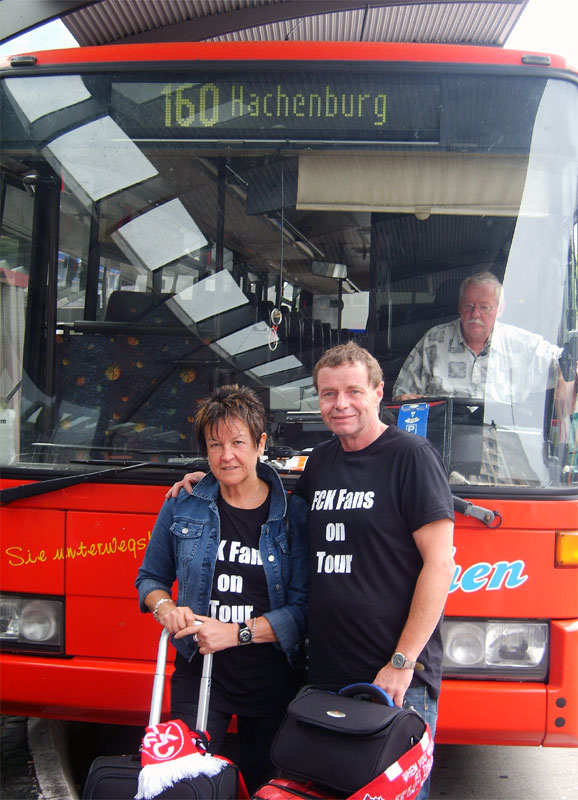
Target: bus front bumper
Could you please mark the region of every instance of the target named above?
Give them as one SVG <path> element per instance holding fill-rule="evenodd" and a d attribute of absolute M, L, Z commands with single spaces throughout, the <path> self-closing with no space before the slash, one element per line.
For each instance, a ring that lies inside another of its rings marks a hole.
<path fill-rule="evenodd" d="M 549 683 L 447 679 L 442 682 L 436 742 L 450 744 L 519 745 L 578 747 L 578 684 L 575 679 L 578 674 L 578 621 L 551 622 Z M 144 726 L 148 721 L 155 664 L 149 661 L 99 659 L 84 657 L 61 658 L 32 655 L 0 654 L 2 714 L 48 717 L 74 720 Z M 170 675 L 174 667 L 169 663 L 163 701 L 163 718 L 169 715 Z"/>
<path fill-rule="evenodd" d="M 91 722 L 146 726 L 148 721 L 155 667 L 155 663 L 140 661 L 102 660 L 90 658 L 52 658 L 25 655 L 1 654 L 0 659 L 2 714 L 56 718 Z M 172 662 L 167 668 L 163 702 L 163 718 L 168 718 Z"/>

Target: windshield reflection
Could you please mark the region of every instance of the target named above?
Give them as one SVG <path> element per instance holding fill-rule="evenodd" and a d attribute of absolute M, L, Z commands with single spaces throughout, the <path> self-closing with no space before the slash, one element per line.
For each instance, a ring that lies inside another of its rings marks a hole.
<path fill-rule="evenodd" d="M 329 436 L 321 421 L 312 380 L 313 364 L 328 347 L 353 339 L 373 352 L 383 368 L 385 386 L 384 419 L 433 441 L 454 486 L 555 488 L 578 483 L 576 402 L 578 114 L 575 86 L 561 80 L 473 75 L 389 75 L 391 118 L 376 75 L 319 75 L 301 92 L 303 75 L 210 75 L 191 81 L 175 74 L 38 76 L 6 79 L 2 96 L 5 191 L 2 222 L 3 258 L 0 268 L 4 370 L 0 377 L 5 462 L 22 467 L 38 464 L 68 468 L 75 462 L 148 460 L 169 464 L 197 457 L 193 421 L 197 402 L 219 384 L 241 383 L 254 387 L 268 409 L 270 458 L 281 471 L 300 470 L 311 447 Z M 357 78 L 366 85 L 373 104 L 360 100 Z M 273 112 L 268 91 L 273 83 L 278 93 Z M 342 104 L 332 113 L 333 96 Z"/>

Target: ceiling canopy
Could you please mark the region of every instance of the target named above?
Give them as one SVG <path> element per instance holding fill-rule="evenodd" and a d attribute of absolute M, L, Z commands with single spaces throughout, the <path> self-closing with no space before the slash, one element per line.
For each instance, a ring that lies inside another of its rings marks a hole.
<path fill-rule="evenodd" d="M 59 17 L 81 46 L 132 43 L 212 40 L 217 41 L 389 41 L 475 44 L 503 46 L 529 0 L 428 0 L 270 0 L 112 0 L 0 0 L 0 28 L 3 42 L 52 19 Z"/>

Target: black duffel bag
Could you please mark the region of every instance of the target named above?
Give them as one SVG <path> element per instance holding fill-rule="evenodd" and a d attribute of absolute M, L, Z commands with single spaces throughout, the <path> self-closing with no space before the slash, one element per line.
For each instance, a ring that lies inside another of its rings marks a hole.
<path fill-rule="evenodd" d="M 424 734 L 425 722 L 415 710 L 395 707 L 387 694 L 377 686 L 363 683 L 350 685 L 336 694 L 313 686 L 305 686 L 288 706 L 287 713 L 276 735 L 271 752 L 273 763 L 280 769 L 295 776 L 316 782 L 345 795 L 349 795 L 367 784 L 416 744 Z"/>

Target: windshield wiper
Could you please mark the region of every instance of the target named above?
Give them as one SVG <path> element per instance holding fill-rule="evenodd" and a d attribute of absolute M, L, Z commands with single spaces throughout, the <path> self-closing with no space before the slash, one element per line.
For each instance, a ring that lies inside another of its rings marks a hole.
<path fill-rule="evenodd" d="M 89 482 L 104 477 L 115 477 L 119 474 L 144 467 L 178 469 L 183 470 L 183 464 L 168 464 L 148 461 L 132 463 L 123 462 L 124 466 L 118 466 L 77 474 L 70 476 L 50 479 L 22 485 L 6 489 L 0 490 L 0 505 L 5 505 L 14 501 L 55 491 L 85 482 Z M 187 465 L 194 472 L 197 466 L 196 461 L 207 463 L 198 458 Z M 77 463 L 103 463 L 86 461 Z"/>
<path fill-rule="evenodd" d="M 502 523 L 502 517 L 498 511 L 494 511 L 475 505 L 452 494 L 454 510 L 465 516 L 470 516 L 481 521 L 488 527 L 493 528 L 498 528 Z"/>

